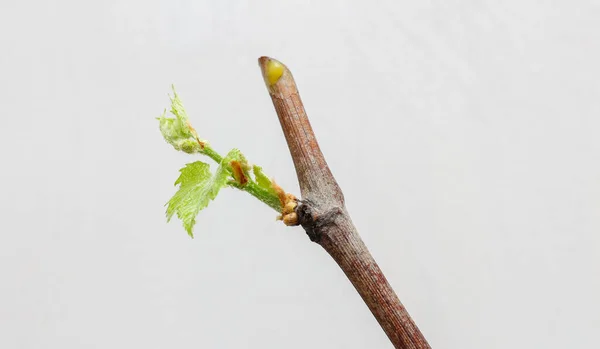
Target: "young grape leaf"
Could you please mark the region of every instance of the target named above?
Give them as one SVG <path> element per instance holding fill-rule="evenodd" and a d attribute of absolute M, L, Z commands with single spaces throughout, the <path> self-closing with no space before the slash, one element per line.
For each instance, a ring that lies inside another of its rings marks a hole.
<path fill-rule="evenodd" d="M 176 118 L 166 117 L 166 110 L 162 116 L 158 117 L 160 130 L 165 140 L 177 150 L 183 151 L 187 153 L 195 153 L 200 152 L 202 148 L 201 143 L 194 129 L 189 122 L 187 114 L 179 97 L 173 86 L 173 96 L 169 96 L 171 100 L 171 109 L 170 111 Z"/>
<path fill-rule="evenodd" d="M 215 173 L 211 175 L 209 165 L 200 161 L 190 163 L 180 170 L 180 177 L 176 180 L 175 185 L 179 185 L 179 189 L 166 205 L 167 209 L 166 215 L 169 222 L 175 213 L 182 222 L 185 229 L 190 237 L 193 237 L 193 228 L 196 222 L 196 215 L 203 209 L 208 206 L 209 202 L 215 199 L 221 188 L 226 186 L 228 180 L 231 176 L 231 168 L 229 164 L 233 160 L 242 161 L 243 157 L 239 150 L 233 148 L 221 162 Z"/>

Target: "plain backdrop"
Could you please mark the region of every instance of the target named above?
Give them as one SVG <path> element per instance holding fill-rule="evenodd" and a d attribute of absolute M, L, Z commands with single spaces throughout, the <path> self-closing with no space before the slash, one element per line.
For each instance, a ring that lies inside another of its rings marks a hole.
<path fill-rule="evenodd" d="M 167 93 L 174 82 L 199 134 L 222 153 L 236 146 L 290 192 L 299 194 L 294 168 L 257 64 L 257 57 L 269 54 L 291 68 L 322 149 L 343 190 L 355 224 L 407 309 L 434 348 L 600 348 L 600 82 L 600 4 L 596 1 L 171 1 L 2 1 L 0 9 L 0 348 L 391 348 L 387 338 L 349 282 L 328 255 L 299 228 L 287 228 L 274 220 L 277 213 L 246 194 L 228 188 L 199 215 L 195 239 L 188 238 L 178 220 L 166 224 L 163 204 L 172 196 L 179 168 L 199 157 L 177 153 L 161 138 L 156 119 L 169 104 Z"/>

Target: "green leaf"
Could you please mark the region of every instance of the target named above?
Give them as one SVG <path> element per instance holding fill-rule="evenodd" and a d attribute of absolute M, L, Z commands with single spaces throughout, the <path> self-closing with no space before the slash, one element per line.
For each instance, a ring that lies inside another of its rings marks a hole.
<path fill-rule="evenodd" d="M 239 150 L 233 148 L 221 162 L 215 173 L 211 175 L 209 165 L 200 161 L 190 163 L 180 170 L 180 177 L 176 180 L 175 185 L 179 185 L 179 189 L 166 205 L 167 209 L 166 215 L 169 222 L 175 213 L 182 222 L 185 229 L 190 236 L 193 237 L 193 228 L 196 222 L 196 217 L 201 210 L 208 206 L 209 202 L 215 199 L 221 188 L 225 187 L 231 176 L 231 168 L 229 164 L 232 160 L 242 161 L 244 159 Z"/>
<path fill-rule="evenodd" d="M 166 110 L 161 116 L 157 118 L 159 121 L 159 127 L 164 139 L 176 149 L 188 153 L 196 153 L 201 151 L 202 147 L 195 131 L 190 124 L 181 100 L 177 94 L 173 85 L 173 96 L 169 96 L 171 100 L 171 109 L 170 111 L 176 118 L 166 117 Z"/>
<path fill-rule="evenodd" d="M 255 179 L 258 185 L 262 188 L 266 190 L 271 193 L 276 194 L 276 192 L 273 187 L 272 184 L 271 180 L 265 175 L 260 166 L 256 165 L 253 166 L 253 171 Z"/>

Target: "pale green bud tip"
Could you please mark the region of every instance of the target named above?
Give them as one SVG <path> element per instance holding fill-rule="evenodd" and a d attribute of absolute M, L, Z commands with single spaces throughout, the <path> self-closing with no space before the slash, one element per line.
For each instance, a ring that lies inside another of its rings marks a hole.
<path fill-rule="evenodd" d="M 196 153 L 201 151 L 206 142 L 199 140 L 196 132 L 190 124 L 185 110 L 182 103 L 173 86 L 173 96 L 169 96 L 171 103 L 171 114 L 173 114 L 174 118 L 165 116 L 166 110 L 162 116 L 157 118 L 159 121 L 159 127 L 164 139 L 176 149 L 188 153 Z"/>
<path fill-rule="evenodd" d="M 181 151 L 191 154 L 193 153 L 197 153 L 201 151 L 201 147 L 199 143 L 194 139 L 195 140 L 189 139 L 180 142 L 178 145 Z"/>

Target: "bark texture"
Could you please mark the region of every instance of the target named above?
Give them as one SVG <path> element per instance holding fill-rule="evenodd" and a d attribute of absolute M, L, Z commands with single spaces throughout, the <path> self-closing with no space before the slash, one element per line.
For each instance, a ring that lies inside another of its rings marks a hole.
<path fill-rule="evenodd" d="M 296 209 L 299 223 L 305 230 L 310 239 L 320 245 L 330 254 L 346 275 L 367 305 L 385 332 L 395 348 L 412 349 L 431 348 L 398 298 L 360 237 L 345 208 L 343 195 L 328 166 L 320 149 L 306 114 L 291 72 L 282 63 L 267 57 L 260 57 L 259 63 L 288 145 L 296 170 L 302 197 Z M 272 66 L 283 71 L 276 70 L 274 75 L 270 70 Z"/>

